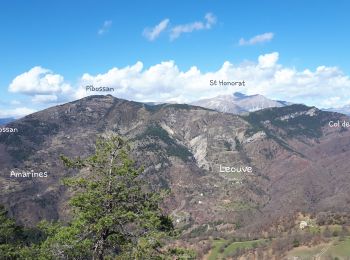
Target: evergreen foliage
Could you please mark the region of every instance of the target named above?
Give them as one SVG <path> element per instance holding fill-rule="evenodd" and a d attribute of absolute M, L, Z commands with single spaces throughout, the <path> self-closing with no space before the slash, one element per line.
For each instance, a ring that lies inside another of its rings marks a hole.
<path fill-rule="evenodd" d="M 134 169 L 134 162 L 129 158 L 128 153 L 129 148 L 126 141 L 117 136 L 113 136 L 106 138 L 98 138 L 95 154 L 85 159 L 72 159 L 62 156 L 61 158 L 66 167 L 79 170 L 79 173 L 75 176 L 64 180 L 64 184 L 70 187 L 73 193 L 70 202 L 72 209 L 72 220 L 67 224 L 57 223 L 41 222 L 38 227 L 43 234 L 41 239 L 25 244 L 14 241 L 14 235 L 21 230 L 12 220 L 8 218 L 4 208 L 0 208 L 0 247 L 1 259 L 138 259 L 194 259 L 195 255 L 190 251 L 183 249 L 165 247 L 165 243 L 169 242 L 169 238 L 175 234 L 174 228 L 171 219 L 163 214 L 159 205 L 166 192 L 151 192 L 142 180 L 140 174 L 144 169 Z"/>

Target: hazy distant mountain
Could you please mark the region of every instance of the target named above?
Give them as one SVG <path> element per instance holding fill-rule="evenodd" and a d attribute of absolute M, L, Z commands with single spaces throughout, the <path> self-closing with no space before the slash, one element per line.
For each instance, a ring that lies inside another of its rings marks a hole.
<path fill-rule="evenodd" d="M 167 102 L 141 102 L 147 105 L 153 106 L 165 104 L 178 104 L 178 103 L 174 101 L 169 101 L 171 102 L 165 101 Z"/>
<path fill-rule="evenodd" d="M 11 122 L 15 120 L 14 118 L 0 118 L 0 125 L 4 125 Z"/>
<path fill-rule="evenodd" d="M 191 105 L 199 106 L 223 112 L 236 114 L 240 114 L 248 112 L 252 112 L 266 108 L 275 107 L 281 107 L 292 104 L 285 101 L 280 101 L 272 100 L 267 98 L 262 95 L 256 94 L 258 95 L 247 95 L 237 92 L 232 95 L 222 95 L 212 98 L 208 99 L 204 99 L 193 102 Z"/>
<path fill-rule="evenodd" d="M 339 108 L 332 108 L 322 109 L 326 111 L 336 112 L 348 115 L 350 115 L 350 104 Z"/>

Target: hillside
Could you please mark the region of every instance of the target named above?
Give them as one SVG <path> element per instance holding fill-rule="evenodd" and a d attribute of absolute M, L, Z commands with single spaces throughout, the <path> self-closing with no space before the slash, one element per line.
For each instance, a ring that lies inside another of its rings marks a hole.
<path fill-rule="evenodd" d="M 171 104 L 150 105 L 118 99 L 108 95 L 104 96 L 93 96 L 44 110 L 8 124 L 9 127 L 18 128 L 18 133 L 1 133 L 0 138 L 0 203 L 5 205 L 20 223 L 32 225 L 43 219 L 67 219 L 69 215 L 66 202 L 69 195 L 59 181 L 64 177 L 79 173 L 65 170 L 58 157 L 62 154 L 72 157 L 85 157 L 94 151 L 94 141 L 97 135 L 115 132 L 131 141 L 132 155 L 138 165 L 145 166 L 144 177 L 153 189 L 170 188 L 172 192 L 162 207 L 173 216 L 176 225 L 189 237 L 205 233 L 215 227 L 223 233 L 229 233 L 240 227 L 251 227 L 302 211 L 307 212 L 348 212 L 350 204 L 350 160 L 350 132 L 345 128 L 328 128 L 329 120 L 350 120 L 343 115 L 301 105 L 265 109 L 243 116 L 221 113 L 195 106 Z M 10 178 L 10 171 L 31 171 L 47 171 L 48 178 Z"/>

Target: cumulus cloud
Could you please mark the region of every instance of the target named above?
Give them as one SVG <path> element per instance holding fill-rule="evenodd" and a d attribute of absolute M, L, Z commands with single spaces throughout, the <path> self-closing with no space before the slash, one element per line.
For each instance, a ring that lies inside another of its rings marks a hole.
<path fill-rule="evenodd" d="M 285 67 L 278 63 L 279 53 L 276 52 L 258 56 L 258 62 L 252 62 L 234 65 L 226 60 L 219 70 L 203 73 L 196 65 L 185 71 L 180 70 L 174 61 L 165 61 L 145 69 L 141 61 L 134 65 L 121 68 L 113 68 L 106 72 L 98 75 L 84 74 L 79 81 L 81 86 L 76 93 L 77 97 L 82 97 L 88 95 L 83 86 L 91 84 L 98 86 L 106 86 L 116 88 L 112 94 L 118 97 L 139 101 L 178 102 L 190 102 L 200 98 L 205 98 L 228 94 L 238 91 L 248 94 L 261 94 L 271 98 L 278 99 L 322 107 L 329 105 L 332 100 L 343 105 L 350 100 L 350 78 L 337 67 L 320 66 L 314 71 L 309 70 L 299 71 L 294 68 Z M 210 80 L 238 81 L 246 81 L 246 87 L 222 86 L 210 86 Z M 340 100 L 334 97 L 342 96 Z"/>
<path fill-rule="evenodd" d="M 302 70 L 284 66 L 278 63 L 279 53 L 275 52 L 258 56 L 257 61 L 246 62 L 236 65 L 226 60 L 218 70 L 203 72 L 195 65 L 184 71 L 179 68 L 174 61 L 164 61 L 158 64 L 145 68 L 142 62 L 138 62 L 133 65 L 119 68 L 112 68 L 105 72 L 95 75 L 86 73 L 81 76 L 73 87 L 67 92 L 62 91 L 62 86 L 68 85 L 59 77 L 51 77 L 57 80 L 45 80 L 46 74 L 57 75 L 45 69 L 38 70 L 45 73 L 30 73 L 33 69 L 15 78 L 11 85 L 12 90 L 21 90 L 21 93 L 30 94 L 33 102 L 45 104 L 62 101 L 62 95 L 68 100 L 72 100 L 95 94 L 111 94 L 119 98 L 144 102 L 148 101 L 188 103 L 203 98 L 208 98 L 220 95 L 227 95 L 237 91 L 247 94 L 261 94 L 273 99 L 284 100 L 296 103 L 303 103 L 309 105 L 315 105 L 321 108 L 328 107 L 342 106 L 350 103 L 350 81 L 349 76 L 345 74 L 337 67 L 320 66 L 313 70 L 308 69 Z M 245 81 L 247 86 L 210 86 L 210 80 L 237 81 Z M 114 88 L 114 92 L 87 92 L 85 88 L 88 84 L 97 87 L 107 87 Z M 37 76 L 27 76 L 33 74 Z"/>
<path fill-rule="evenodd" d="M 164 19 L 158 24 L 152 28 L 146 28 L 143 33 L 144 36 L 150 41 L 152 41 L 159 37 L 159 36 L 167 27 L 169 23 L 169 19 Z"/>
<path fill-rule="evenodd" d="M 65 93 L 71 91 L 71 86 L 64 82 L 63 76 L 56 74 L 49 70 L 41 67 L 37 66 L 30 69 L 30 70 L 19 75 L 12 81 L 9 87 L 9 92 L 19 93 L 29 95 L 48 95 L 58 93 Z"/>
<path fill-rule="evenodd" d="M 102 26 L 98 31 L 98 33 L 97 31 L 98 35 L 102 35 L 108 32 L 110 29 L 112 25 L 112 21 L 111 20 L 108 20 L 104 21 L 104 22 Z"/>
<path fill-rule="evenodd" d="M 272 40 L 274 36 L 274 33 L 270 32 L 266 32 L 268 33 L 262 33 L 264 34 L 257 35 L 253 37 L 248 40 L 246 40 L 243 38 L 242 37 L 239 41 L 239 45 L 243 46 L 246 45 L 254 45 L 260 43 L 268 42 Z"/>
<path fill-rule="evenodd" d="M 172 40 L 174 40 L 179 37 L 184 33 L 190 33 L 194 31 L 201 30 L 207 30 L 212 28 L 212 27 L 216 22 L 216 17 L 211 13 L 207 13 L 204 18 L 205 18 L 205 21 L 198 21 L 191 23 L 187 24 L 179 25 L 176 26 L 171 29 L 170 38 Z"/>
<path fill-rule="evenodd" d="M 260 67 L 262 68 L 266 68 L 273 67 L 275 65 L 279 58 L 279 53 L 277 52 L 273 52 L 273 53 L 262 55 L 260 55 L 258 59 Z"/>

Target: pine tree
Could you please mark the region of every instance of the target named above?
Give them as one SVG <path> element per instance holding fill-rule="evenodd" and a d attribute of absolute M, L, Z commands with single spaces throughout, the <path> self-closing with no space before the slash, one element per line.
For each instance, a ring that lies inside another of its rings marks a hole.
<path fill-rule="evenodd" d="M 128 156 L 128 144 L 118 136 L 113 136 L 106 138 L 100 138 L 96 143 L 96 150 L 95 154 L 85 159 L 77 159 L 73 160 L 63 156 L 61 158 L 67 167 L 81 170 L 77 176 L 64 180 L 65 184 L 72 188 L 73 194 L 69 204 L 74 208 L 72 220 L 68 225 L 42 223 L 42 227 L 48 237 L 41 247 L 41 254 L 39 259 L 144 259 L 164 259 L 169 253 L 180 252 L 175 250 L 166 251 L 163 246 L 163 242 L 173 233 L 173 226 L 170 218 L 162 214 L 159 204 L 162 198 L 162 194 L 148 191 L 147 187 L 140 177 L 143 168 L 135 169 L 134 163 Z M 189 252 L 180 251 L 185 255 Z"/>
<path fill-rule="evenodd" d="M 35 253 L 35 246 L 29 247 L 35 243 L 39 243 L 42 238 L 40 231 L 35 228 L 26 228 L 16 224 L 15 220 L 9 217 L 8 212 L 3 205 L 0 205 L 0 259 L 10 260 L 15 259 L 36 259 L 30 256 Z"/>
<path fill-rule="evenodd" d="M 0 259 L 14 259 L 16 255 L 17 247 L 16 239 L 18 232 L 18 228 L 14 220 L 8 217 L 8 213 L 4 206 L 0 205 Z"/>

